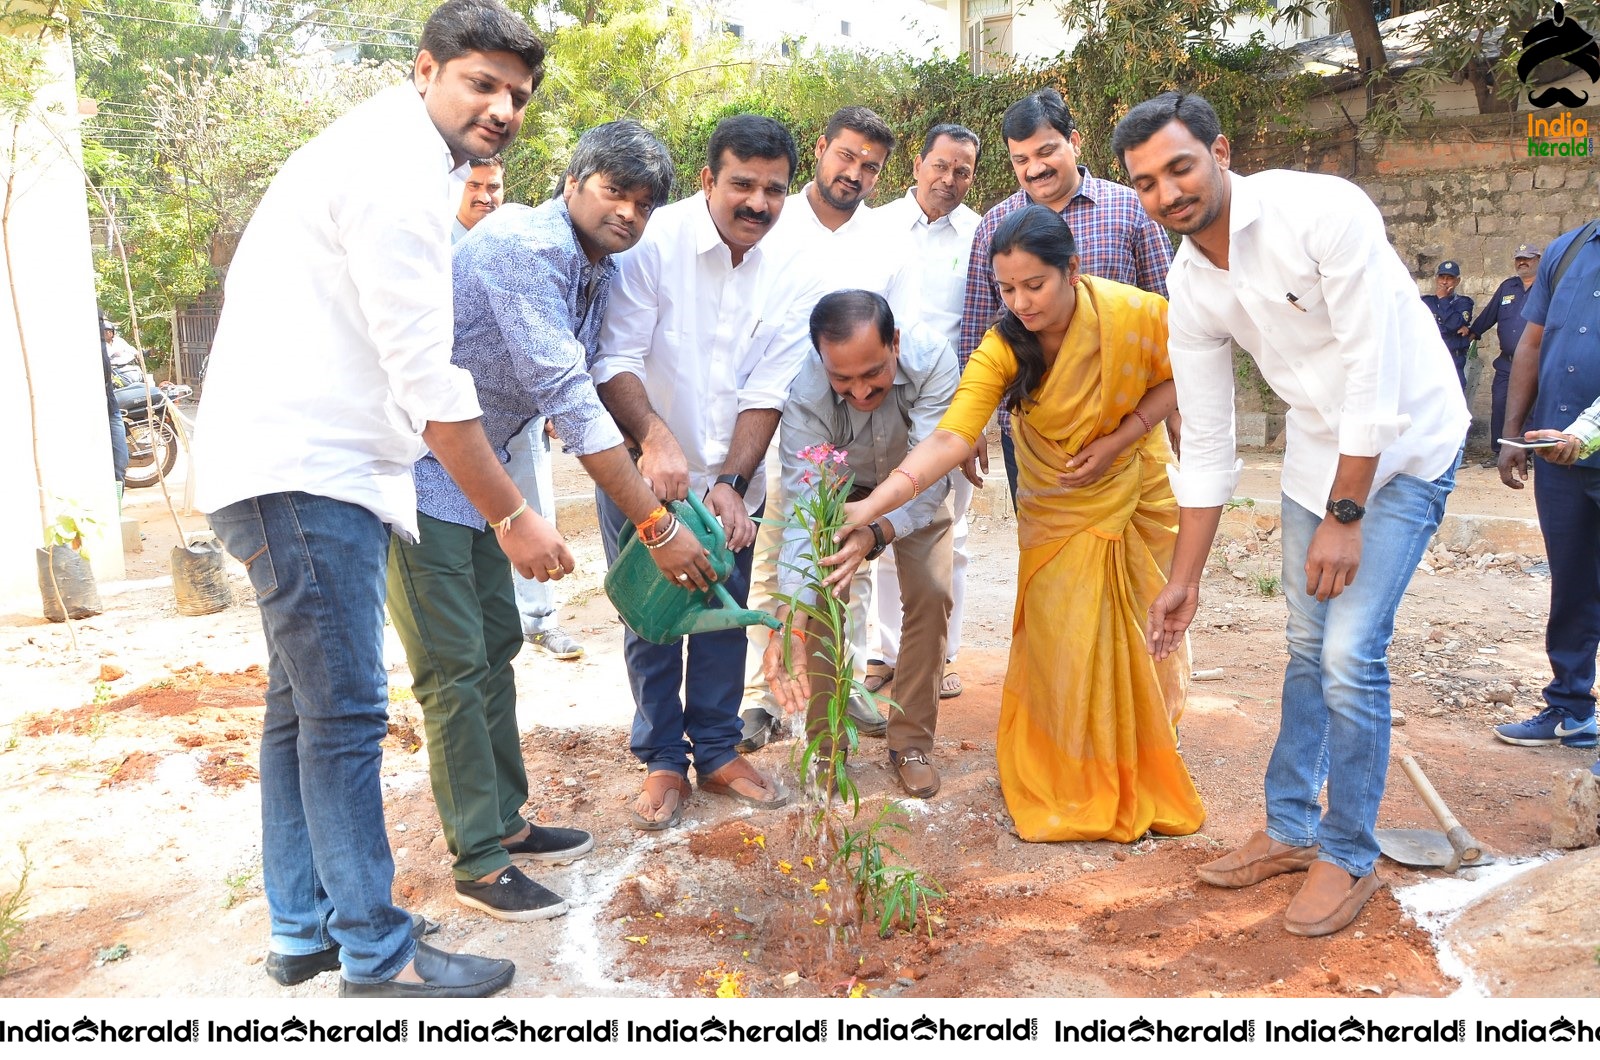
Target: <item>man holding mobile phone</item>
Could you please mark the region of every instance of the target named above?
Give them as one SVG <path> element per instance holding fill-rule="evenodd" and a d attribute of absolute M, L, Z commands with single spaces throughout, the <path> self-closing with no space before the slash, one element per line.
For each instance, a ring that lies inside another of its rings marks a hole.
<path fill-rule="evenodd" d="M 1543 692 L 1545 708 L 1525 721 L 1496 726 L 1497 738 L 1516 745 L 1594 748 L 1597 743 L 1594 687 L 1597 648 L 1600 644 L 1600 546 L 1600 424 L 1600 347 L 1595 340 L 1600 333 L 1600 223 L 1600 219 L 1562 235 L 1549 245 L 1522 310 L 1527 323 L 1514 356 L 1506 412 L 1506 438 L 1559 439 L 1560 445 L 1539 451 L 1546 461 L 1534 479 L 1535 500 L 1550 569 L 1551 598 L 1545 644 L 1553 675 Z M 1497 465 L 1503 483 L 1520 490 L 1529 475 L 1528 449 L 1505 445 Z"/>

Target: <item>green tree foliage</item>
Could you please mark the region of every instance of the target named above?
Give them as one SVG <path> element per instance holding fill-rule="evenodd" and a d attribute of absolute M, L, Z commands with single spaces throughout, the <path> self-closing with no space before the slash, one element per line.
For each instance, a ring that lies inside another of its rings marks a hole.
<path fill-rule="evenodd" d="M 175 72 L 153 69 L 142 95 L 150 137 L 147 147 L 125 153 L 86 137 L 85 162 L 88 175 L 116 216 L 108 219 L 99 197 L 90 196 L 91 213 L 116 230 L 128 252 L 137 309 L 146 347 L 170 351 L 170 312 L 216 285 L 237 241 L 273 175 L 292 152 L 353 105 L 406 76 L 404 66 L 349 63 L 290 66 L 265 59 L 234 61 L 174 64 Z M 120 262 L 112 252 L 97 257 L 97 283 L 103 310 L 122 320 L 129 318 Z"/>
<path fill-rule="evenodd" d="M 1420 61 L 1394 79 L 1396 89 L 1388 109 L 1401 113 L 1430 116 L 1432 95 L 1447 82 L 1471 85 L 1479 114 L 1502 113 L 1513 111 L 1517 95 L 1528 87 L 1521 83 L 1516 70 L 1524 36 L 1532 25 L 1551 16 L 1552 0 L 1443 0 L 1430 12 L 1408 27 L 1408 39 L 1421 56 Z M 1573 0 L 1564 4 L 1566 16 L 1591 32 L 1600 31 L 1600 5 L 1593 0 Z M 1376 121 L 1387 116 L 1374 115 Z"/>
<path fill-rule="evenodd" d="M 1059 64 L 1058 87 L 1069 102 L 1085 138 L 1087 164 L 1104 175 L 1123 176 L 1109 148 L 1109 132 L 1132 105 L 1163 91 L 1179 88 L 1200 93 L 1213 104 L 1231 140 L 1244 147 L 1271 129 L 1299 128 L 1305 101 L 1316 86 L 1314 78 L 1297 73 L 1292 52 L 1273 45 L 1258 32 L 1242 44 L 1225 40 L 1224 31 L 1249 16 L 1268 17 L 1274 12 L 1271 0 L 1071 0 L 1060 8 L 1067 26 L 1084 34 L 1070 58 Z"/>
<path fill-rule="evenodd" d="M 1014 100 L 1047 83 L 1063 91 L 1083 128 L 1086 161 L 1097 174 L 1118 175 L 1108 144 L 1110 127 L 1133 103 L 1177 84 L 1206 93 L 1241 142 L 1298 114 L 1310 79 L 1290 77 L 1284 54 L 1258 39 L 1241 45 L 1224 42 L 1220 28 L 1233 19 L 1270 10 L 1267 0 L 1070 0 L 1061 17 L 1082 36 L 1074 55 L 979 76 L 963 60 L 829 51 L 793 41 L 786 54 L 753 54 L 730 37 L 697 36 L 690 5 L 646 0 L 512 0 L 547 43 L 546 80 L 530 108 L 523 135 L 508 152 L 508 199 L 531 203 L 551 193 L 580 132 L 603 121 L 632 116 L 660 135 L 677 160 L 680 195 L 695 191 L 712 129 L 727 114 L 752 111 L 775 117 L 795 134 L 801 161 L 796 186 L 811 176 L 814 144 L 834 109 L 860 103 L 880 112 L 903 138 L 880 181 L 879 202 L 897 196 L 910 183 L 912 161 L 927 127 L 954 121 L 976 130 L 985 143 L 970 203 L 981 209 L 1016 189 L 1000 133 L 1001 114 Z M 432 0 L 97 0 L 79 16 L 80 91 L 101 106 L 85 130 L 89 174 L 110 204 L 131 257 L 136 300 L 147 346 L 166 348 L 165 321 L 172 309 L 217 284 L 232 247 L 266 185 L 290 152 L 351 105 L 404 76 Z M 104 261 L 100 289 L 107 311 L 127 318 L 118 265 Z M 389 59 L 388 68 L 317 60 L 317 46 Z"/>

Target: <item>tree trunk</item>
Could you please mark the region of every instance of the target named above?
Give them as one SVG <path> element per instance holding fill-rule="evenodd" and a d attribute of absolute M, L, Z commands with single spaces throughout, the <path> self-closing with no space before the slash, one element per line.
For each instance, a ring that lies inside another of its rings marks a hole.
<path fill-rule="evenodd" d="M 1495 91 L 1495 81 L 1493 71 L 1493 62 L 1480 55 L 1471 60 L 1463 70 L 1463 74 L 1473 89 L 1479 114 L 1510 113 L 1513 108 L 1513 101 L 1501 98 Z"/>
<path fill-rule="evenodd" d="M 1368 83 L 1371 92 L 1383 92 L 1388 88 L 1387 80 L 1381 74 L 1388 63 L 1371 0 L 1338 0 L 1338 6 L 1350 30 L 1357 55 L 1357 66 Z M 1372 80 L 1375 72 L 1381 75 L 1377 81 Z"/>

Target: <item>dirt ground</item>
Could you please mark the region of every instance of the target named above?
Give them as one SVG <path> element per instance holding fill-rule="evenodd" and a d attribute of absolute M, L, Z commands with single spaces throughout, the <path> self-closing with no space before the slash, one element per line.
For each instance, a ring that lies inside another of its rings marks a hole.
<path fill-rule="evenodd" d="M 520 926 L 490 920 L 455 904 L 404 655 L 390 640 L 392 721 L 383 768 L 398 901 L 441 922 L 442 945 L 516 959 L 512 996 L 694 996 L 717 992 L 765 996 L 1239 996 L 1434 996 L 1454 993 L 1600 995 L 1593 916 L 1572 917 L 1573 903 L 1500 899 L 1522 919 L 1511 941 L 1482 912 L 1461 917 L 1476 933 L 1450 950 L 1400 900 L 1437 874 L 1379 863 L 1389 887 L 1371 901 L 1355 928 L 1321 941 L 1286 935 L 1280 919 L 1298 876 L 1236 894 L 1197 884 L 1192 867 L 1244 838 L 1262 822 L 1261 778 L 1274 733 L 1284 653 L 1275 525 L 1276 457 L 1254 454 L 1242 491 L 1264 501 L 1231 513 L 1207 575 L 1193 641 L 1196 680 L 1183 724 L 1183 748 L 1210 815 L 1202 834 L 1176 839 L 1031 845 L 1013 835 L 995 774 L 994 750 L 1015 573 L 1015 532 L 994 480 L 974 518 L 961 697 L 942 705 L 936 760 L 945 783 L 935 800 L 910 802 L 903 854 L 945 886 L 930 932 L 830 945 L 809 919 L 806 856 L 816 852 L 796 809 L 757 813 L 697 792 L 681 829 L 648 836 L 634 831 L 625 812 L 643 776 L 626 748 L 632 706 L 622 672 L 620 627 L 599 588 L 601 551 L 574 464 L 558 465 L 565 526 L 581 565 L 564 589 L 563 623 L 589 644 L 585 659 L 565 663 L 526 651 L 517 662 L 525 752 L 538 820 L 594 830 L 596 853 L 572 866 L 537 873 L 575 905 L 565 918 Z M 328 996 L 332 973 L 284 992 L 266 978 L 256 762 L 265 678 L 258 615 L 241 568 L 231 568 L 235 607 L 205 618 L 177 615 L 166 564 L 178 532 L 152 489 L 128 498 L 146 538 L 123 583 L 102 586 L 106 614 L 79 624 L 76 654 L 64 629 L 25 612 L 0 615 L 0 658 L 6 686 L 0 726 L 0 896 L 13 887 L 26 845 L 30 900 L 2 996 Z M 1547 671 L 1541 645 L 1547 592 L 1529 495 L 1504 490 L 1490 471 L 1468 466 L 1450 511 L 1473 518 L 1427 558 L 1401 608 L 1393 653 L 1396 754 L 1415 754 L 1454 813 L 1503 860 L 1548 857 L 1552 774 L 1590 765 L 1594 751 L 1513 748 L 1491 739 L 1490 725 L 1533 712 Z M 898 794 L 874 740 L 852 766 L 868 814 Z M 1431 828 L 1431 816 L 1395 766 L 1380 825 Z M 755 754 L 764 770 L 788 770 L 793 740 Z M 1556 872 L 1580 855 L 1534 869 Z"/>

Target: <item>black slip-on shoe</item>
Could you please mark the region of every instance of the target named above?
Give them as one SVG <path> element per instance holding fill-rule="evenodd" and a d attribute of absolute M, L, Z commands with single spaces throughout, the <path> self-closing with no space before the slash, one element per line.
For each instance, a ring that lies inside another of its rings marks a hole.
<path fill-rule="evenodd" d="M 533 823 L 527 836 L 514 843 L 502 844 L 508 853 L 515 856 L 526 856 L 550 865 L 565 865 L 584 857 L 594 849 L 594 841 L 591 833 L 580 829 L 552 827 L 543 827 Z"/>
<path fill-rule="evenodd" d="M 862 697 L 853 695 L 849 698 L 847 713 L 854 723 L 859 736 L 881 737 L 886 735 L 887 720 L 874 706 Z"/>
<path fill-rule="evenodd" d="M 492 882 L 455 881 L 456 899 L 462 904 L 482 911 L 497 919 L 520 922 L 548 919 L 564 914 L 569 907 L 566 900 L 529 878 L 514 866 L 508 866 Z"/>
<path fill-rule="evenodd" d="M 783 737 L 784 733 L 781 719 L 773 714 L 763 704 L 744 709 L 740 714 L 741 724 L 741 738 L 734 749 L 742 754 L 749 754 Z"/>
<path fill-rule="evenodd" d="M 301 955 L 287 955 L 269 951 L 265 963 L 266 974 L 282 986 L 292 986 L 312 978 L 326 971 L 340 969 L 341 948 L 336 944 L 316 953 Z M 411 939 L 419 941 L 427 934 L 431 934 L 439 930 L 440 925 L 416 913 L 411 913 Z"/>
<path fill-rule="evenodd" d="M 282 986 L 292 986 L 312 978 L 324 972 L 339 969 L 341 950 L 337 944 L 317 952 L 301 955 L 288 955 L 269 951 L 265 961 L 265 971 L 269 977 Z"/>
<path fill-rule="evenodd" d="M 509 985 L 515 975 L 515 966 L 511 961 L 443 951 L 418 941 L 414 958 L 414 970 L 423 981 L 419 983 L 391 980 L 375 983 L 357 983 L 341 979 L 340 997 L 397 998 L 466 998 L 487 997 Z"/>

